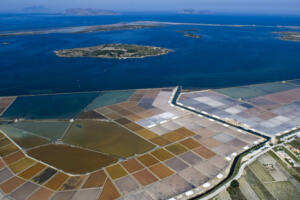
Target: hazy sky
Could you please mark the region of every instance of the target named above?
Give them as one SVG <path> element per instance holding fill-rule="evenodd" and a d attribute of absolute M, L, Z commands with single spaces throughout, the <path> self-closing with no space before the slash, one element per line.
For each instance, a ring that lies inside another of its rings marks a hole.
<path fill-rule="evenodd" d="M 86 8 L 92 8 L 107 9 L 123 11 L 172 11 L 186 9 L 190 9 L 209 10 L 217 12 L 236 12 L 240 13 L 244 12 L 251 13 L 279 13 L 300 14 L 300 0 L 0 0 L 0 11 L 9 11 L 20 10 L 24 7 L 33 6 L 44 6 L 49 8 L 62 10 L 66 8 L 73 8 L 77 7 Z"/>

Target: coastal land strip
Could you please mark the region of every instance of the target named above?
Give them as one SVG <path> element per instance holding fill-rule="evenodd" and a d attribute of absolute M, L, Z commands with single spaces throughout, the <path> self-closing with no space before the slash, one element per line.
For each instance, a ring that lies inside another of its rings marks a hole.
<path fill-rule="evenodd" d="M 275 26 L 257 25 L 253 24 L 248 25 L 220 24 L 213 24 L 191 23 L 183 23 L 171 22 L 149 21 L 134 21 L 136 22 L 124 23 L 120 23 L 104 25 L 84 26 L 66 27 L 40 30 L 18 31 L 11 32 L 7 31 L 3 32 L 0 32 L 0 37 L 16 36 L 31 35 L 36 35 L 56 33 L 74 34 L 96 32 L 113 31 L 128 30 L 132 30 L 148 28 L 154 28 L 164 26 L 174 26 L 178 25 L 193 26 L 202 26 L 225 27 L 253 27 L 276 28 L 299 29 L 300 29 L 300 26 L 280 26 L 282 25 Z M 194 36 L 189 34 L 187 35 Z"/>
<path fill-rule="evenodd" d="M 100 32 L 113 31 L 130 30 L 134 30 L 148 28 L 154 28 L 159 26 L 160 25 L 150 24 L 140 24 L 130 23 L 126 24 L 121 23 L 117 24 L 104 25 L 86 26 L 70 27 L 39 30 L 26 31 L 16 32 L 10 32 L 0 33 L 0 37 L 18 36 L 31 35 L 39 35 L 55 33 L 79 34 L 81 33 Z"/>

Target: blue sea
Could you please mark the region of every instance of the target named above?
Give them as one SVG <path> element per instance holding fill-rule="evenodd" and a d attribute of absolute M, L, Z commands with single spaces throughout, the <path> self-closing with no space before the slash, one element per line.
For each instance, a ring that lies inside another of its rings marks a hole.
<path fill-rule="evenodd" d="M 159 21 L 216 24 L 247 24 L 266 25 L 275 27 L 235 27 L 213 26 L 167 26 L 149 29 L 89 33 L 81 34 L 57 34 L 33 35 L 9 37 L 0 37 L 0 43 L 8 41 L 9 45 L 0 45 L 0 96 L 9 95 L 104 90 L 163 87 L 180 85 L 186 88 L 216 88 L 300 78 L 300 43 L 279 40 L 277 35 L 272 32 L 279 31 L 300 31 L 286 28 L 277 28 L 276 25 L 295 26 L 300 26 L 300 16 L 262 16 L 240 15 L 182 15 L 166 13 L 126 13 L 118 16 L 76 17 L 56 15 L 0 14 L 0 32 L 12 31 L 35 30 L 64 27 L 110 24 L 122 22 L 147 21 Z M 120 43 L 146 45 L 150 45 L 173 49 L 172 53 L 163 56 L 140 59 L 130 59 L 122 60 L 87 58 L 59 58 L 52 51 L 63 49 L 93 46 L 106 43 Z M 198 39 L 185 37 L 175 30 L 183 30 L 193 28 L 198 28 L 198 34 L 202 34 L 204 38 Z"/>

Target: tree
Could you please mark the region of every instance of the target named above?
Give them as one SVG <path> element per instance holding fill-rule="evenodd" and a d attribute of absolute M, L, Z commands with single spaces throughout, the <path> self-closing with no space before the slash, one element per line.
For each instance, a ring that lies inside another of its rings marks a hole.
<path fill-rule="evenodd" d="M 237 188 L 239 187 L 239 182 L 237 180 L 233 180 L 230 185 L 232 186 L 230 187 Z"/>

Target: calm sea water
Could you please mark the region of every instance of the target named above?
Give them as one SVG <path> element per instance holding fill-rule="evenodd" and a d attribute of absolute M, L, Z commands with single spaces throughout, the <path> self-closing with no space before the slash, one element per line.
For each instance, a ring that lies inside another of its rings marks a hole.
<path fill-rule="evenodd" d="M 294 42 L 280 41 L 272 31 L 284 31 L 289 29 L 253 27 L 226 27 L 168 26 L 160 28 L 124 31 L 104 32 L 81 34 L 55 34 L 9 37 L 0 37 L 0 43 L 9 41 L 9 45 L 0 45 L 0 95 L 8 95 L 42 93 L 122 89 L 160 87 L 181 85 L 187 88 L 213 88 L 233 86 L 272 81 L 300 78 L 300 43 Z M 129 14 L 119 16 L 101 17 L 71 17 L 52 15 L 18 15 L 12 14 L 0 15 L 0 31 L 41 29 L 71 26 L 94 25 L 145 20 L 180 22 L 231 24 L 285 25 L 300 25 L 300 17 L 264 16 L 246 16 L 242 15 L 230 16 L 211 15 L 197 16 L 191 16 L 168 14 Z M 55 50 L 91 46 L 106 43 L 122 43 L 158 46 L 173 49 L 174 52 L 164 56 L 141 59 L 114 60 L 108 59 L 82 58 L 59 58 L 52 52 Z M 175 30 L 181 30 L 197 28 L 204 38 L 198 39 L 184 37 L 182 33 L 175 32 Z"/>

